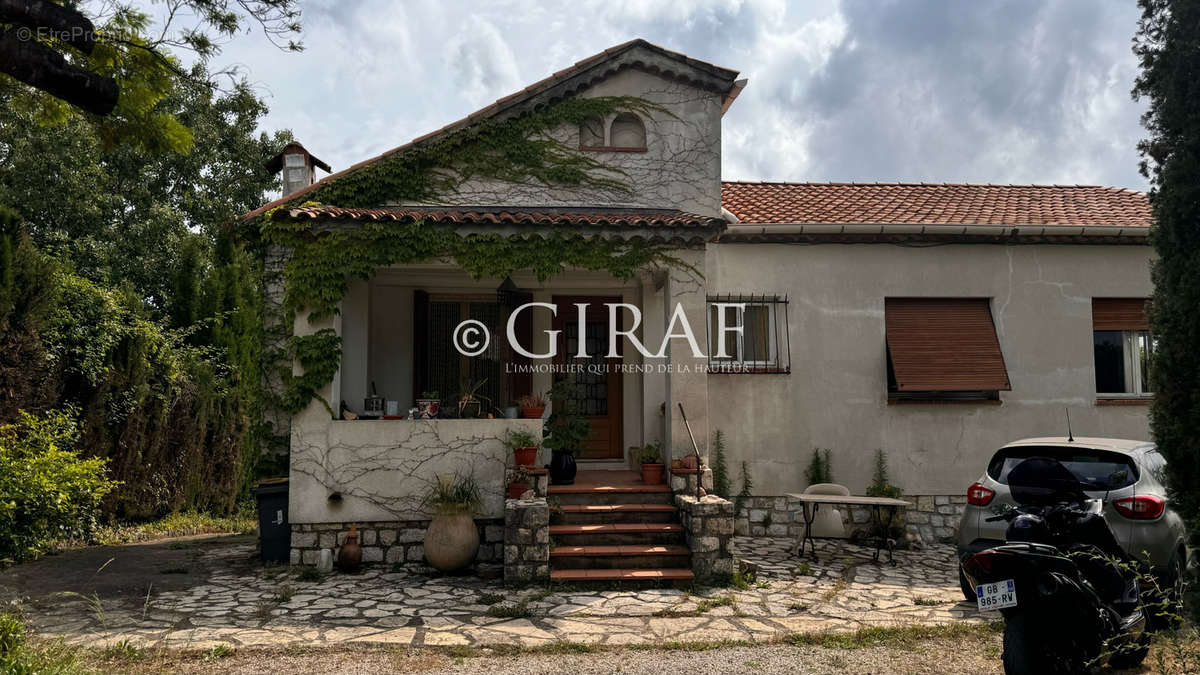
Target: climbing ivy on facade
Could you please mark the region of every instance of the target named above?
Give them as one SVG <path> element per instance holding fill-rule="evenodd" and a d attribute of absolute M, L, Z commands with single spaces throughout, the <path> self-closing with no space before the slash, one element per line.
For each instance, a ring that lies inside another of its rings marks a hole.
<path fill-rule="evenodd" d="M 587 187 L 623 192 L 630 188 L 626 174 L 568 146 L 553 136 L 554 130 L 619 111 L 671 113 L 653 103 L 634 97 L 575 98 L 507 120 L 485 120 L 425 144 L 410 147 L 321 185 L 296 200 L 268 212 L 259 225 L 266 241 L 291 251 L 283 270 L 284 310 L 290 317 L 305 311 L 311 321 L 334 315 L 352 277 L 368 281 L 379 267 L 439 260 L 456 263 L 475 278 L 504 276 L 516 270 L 530 269 L 543 281 L 570 268 L 604 271 L 624 280 L 645 266 L 687 266 L 672 254 L 672 246 L 581 235 L 568 227 L 555 227 L 531 237 L 480 234 L 459 235 L 453 228 L 418 222 L 372 221 L 348 227 L 313 228 L 311 221 L 288 219 L 285 211 L 300 206 L 327 204 L 342 207 L 375 207 L 390 203 L 435 203 L 470 179 L 491 179 L 514 184 Z M 332 330 L 323 330 L 312 335 L 292 337 L 288 345 L 305 371 L 301 376 L 286 376 L 285 406 L 292 413 L 301 411 L 333 377 L 341 362 L 341 340 Z"/>

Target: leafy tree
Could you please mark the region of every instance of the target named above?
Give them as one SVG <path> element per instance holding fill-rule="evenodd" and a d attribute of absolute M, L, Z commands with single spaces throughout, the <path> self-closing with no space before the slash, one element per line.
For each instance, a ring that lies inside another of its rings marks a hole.
<path fill-rule="evenodd" d="M 1191 522 L 1193 531 L 1200 522 L 1200 453 L 1196 442 L 1200 425 L 1200 331 L 1200 177 L 1200 3 L 1190 0 L 1139 0 L 1142 14 L 1133 46 L 1142 68 L 1133 91 L 1134 97 L 1148 99 L 1149 107 L 1142 120 L 1150 136 L 1139 144 L 1142 172 L 1151 182 L 1150 198 L 1155 224 L 1150 236 L 1158 256 L 1151 271 L 1155 289 L 1150 308 L 1150 325 L 1157 340 L 1151 376 L 1155 398 L 1151 413 L 1151 427 L 1158 448 L 1167 460 L 1166 470 L 1172 489 L 1173 504 Z"/>
<path fill-rule="evenodd" d="M 0 30 L 0 92 L 24 94 L 40 122 L 55 125 L 65 123 L 75 109 L 109 146 L 129 142 L 151 151 L 189 152 L 196 142 L 187 124 L 159 105 L 184 81 L 212 86 L 221 75 L 236 77 L 236 69 L 215 72 L 185 68 L 175 54 L 187 51 L 203 66 L 220 52 L 219 41 L 257 25 L 271 42 L 284 50 L 299 51 L 303 46 L 294 39 L 300 32 L 298 0 L 167 0 L 162 4 L 164 19 L 157 25 L 131 2 L 107 2 L 80 7 L 72 0 L 53 3 L 46 0 L 0 0 L 0 25 L 13 25 Z"/>
<path fill-rule="evenodd" d="M 77 273 L 104 285 L 127 283 L 178 328 L 200 318 L 196 297 L 203 276 L 217 261 L 212 249 L 220 237 L 232 238 L 236 233 L 224 230 L 242 213 L 257 207 L 278 184 L 277 180 L 263 165 L 291 136 L 285 132 L 270 136 L 255 132 L 268 108 L 245 85 L 226 93 L 216 93 L 205 85 L 187 81 L 158 106 L 190 127 L 198 142 L 194 151 L 187 155 L 153 152 L 132 144 L 109 147 L 82 114 L 71 113 L 61 127 L 42 126 L 27 105 L 0 105 L 0 202 L 20 212 L 36 244 L 48 254 L 70 261 Z"/>

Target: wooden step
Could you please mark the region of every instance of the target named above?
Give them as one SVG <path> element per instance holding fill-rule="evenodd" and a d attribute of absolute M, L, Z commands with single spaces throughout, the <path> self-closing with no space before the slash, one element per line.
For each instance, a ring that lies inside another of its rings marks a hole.
<path fill-rule="evenodd" d="M 676 568 L 640 569 L 619 568 L 615 569 L 556 569 L 551 571 L 551 580 L 563 582 L 627 581 L 682 581 L 691 580 L 695 577 L 690 569 Z"/>
<path fill-rule="evenodd" d="M 649 569 L 684 567 L 690 564 L 690 551 L 687 546 L 672 544 L 666 545 L 642 544 L 640 545 L 606 545 L 556 546 L 550 550 L 551 564 L 554 569 L 615 569 L 626 568 Z"/>
<path fill-rule="evenodd" d="M 573 485 L 571 486 L 550 486 L 548 495 L 552 503 L 562 506 L 579 505 L 655 504 L 673 506 L 675 497 L 666 485 L 619 485 L 615 486 Z"/>
<path fill-rule="evenodd" d="M 575 546 L 580 545 L 659 545 L 682 543 L 684 533 L 681 525 L 673 523 L 608 523 L 604 524 L 560 525 L 550 525 L 549 532 L 557 545 Z"/>
<path fill-rule="evenodd" d="M 678 522 L 676 507 L 668 504 L 654 503 L 623 503 L 619 504 L 570 504 L 557 506 L 551 513 L 551 523 L 556 524 L 657 523 L 673 523 Z"/>

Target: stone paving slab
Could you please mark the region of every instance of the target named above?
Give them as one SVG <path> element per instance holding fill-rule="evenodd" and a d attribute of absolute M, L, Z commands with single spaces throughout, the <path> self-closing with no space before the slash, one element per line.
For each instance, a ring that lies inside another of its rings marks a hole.
<path fill-rule="evenodd" d="M 420 646 L 515 644 L 532 647 L 559 640 L 616 646 L 670 641 L 769 640 L 792 632 L 847 631 L 874 625 L 927 624 L 985 620 L 971 605 L 961 602 L 954 549 L 948 546 L 896 553 L 897 567 L 872 563 L 872 549 L 826 541 L 818 542 L 819 563 L 791 557 L 791 540 L 735 538 L 736 555 L 758 567 L 758 580 L 742 590 L 724 588 L 587 590 L 568 587 L 507 589 L 500 583 L 471 576 L 445 577 L 418 566 L 377 566 L 353 575 L 337 574 L 310 581 L 296 569 L 245 564 L 255 554 L 252 543 L 205 547 L 196 562 L 209 572 L 194 585 L 155 592 L 152 585 L 145 598 L 88 598 L 78 595 L 38 596 L 35 589 L 22 589 L 30 619 L 43 635 L 60 636 L 74 644 L 101 646 L 125 640 L 143 646 L 160 645 L 172 648 L 206 648 L 220 643 L 238 646 L 314 645 L 348 642 Z"/>

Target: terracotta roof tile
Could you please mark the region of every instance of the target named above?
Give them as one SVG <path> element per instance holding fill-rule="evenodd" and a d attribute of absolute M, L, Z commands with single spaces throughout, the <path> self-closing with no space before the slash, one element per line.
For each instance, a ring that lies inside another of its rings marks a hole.
<path fill-rule="evenodd" d="M 722 205 L 744 224 L 804 224 L 1031 225 L 1059 225 L 1149 227 L 1152 219 L 1148 199 L 1144 193 L 1121 188 L 1077 185 L 1011 185 L 912 183 L 822 183 L 724 182 L 722 188 Z"/>
<path fill-rule="evenodd" d="M 372 208 L 346 208 L 330 206 L 308 206 L 276 212 L 276 219 L 284 214 L 291 219 L 373 220 L 412 221 L 421 220 L 448 225 L 469 224 L 542 226 L 577 226 L 582 225 L 636 227 L 686 227 L 703 228 L 723 225 L 722 219 L 693 214 L 675 210 L 576 208 L 450 207 L 437 206 Z"/>

